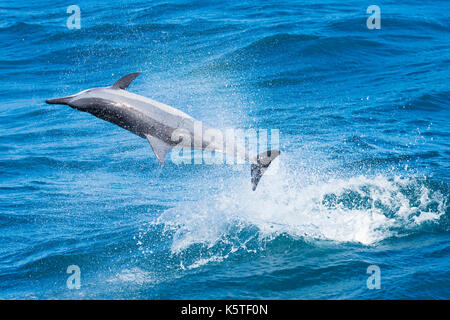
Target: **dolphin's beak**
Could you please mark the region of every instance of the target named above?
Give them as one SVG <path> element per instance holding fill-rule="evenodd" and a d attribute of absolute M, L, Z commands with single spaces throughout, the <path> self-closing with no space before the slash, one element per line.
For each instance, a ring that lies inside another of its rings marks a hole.
<path fill-rule="evenodd" d="M 48 104 L 55 104 L 68 105 L 70 100 L 74 97 L 73 96 L 69 96 L 67 97 L 57 98 L 51 99 L 47 99 L 46 102 Z"/>

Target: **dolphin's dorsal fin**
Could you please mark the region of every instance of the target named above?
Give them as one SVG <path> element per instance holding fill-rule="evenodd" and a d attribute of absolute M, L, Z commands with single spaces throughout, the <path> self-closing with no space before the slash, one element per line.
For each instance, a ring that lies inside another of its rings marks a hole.
<path fill-rule="evenodd" d="M 146 135 L 146 137 L 150 144 L 157 158 L 160 162 L 160 163 L 164 165 L 165 163 L 165 158 L 167 153 L 172 147 L 172 146 L 157 138 L 150 135 Z"/>
<path fill-rule="evenodd" d="M 134 79 L 140 75 L 140 72 L 136 72 L 138 73 L 132 73 L 125 76 L 116 81 L 112 86 L 112 88 L 117 89 L 124 89 L 128 88 L 128 87 Z"/>

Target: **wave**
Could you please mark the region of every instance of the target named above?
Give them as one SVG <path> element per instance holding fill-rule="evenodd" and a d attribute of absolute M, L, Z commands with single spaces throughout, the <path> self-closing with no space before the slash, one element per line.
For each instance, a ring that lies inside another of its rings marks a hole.
<path fill-rule="evenodd" d="M 323 36 L 302 34 L 278 33 L 273 35 L 263 37 L 255 40 L 250 44 L 236 48 L 232 48 L 227 52 L 208 61 L 193 71 L 199 73 L 223 72 L 236 71 L 247 72 L 254 69 L 258 73 L 282 73 L 293 68 L 288 61 L 302 61 L 301 67 L 298 71 L 296 77 L 290 78 L 276 76 L 272 81 L 265 79 L 258 85 L 265 86 L 279 86 L 297 84 L 313 80 L 322 80 L 330 77 L 330 65 L 334 71 L 331 75 L 341 75 L 340 71 L 355 68 L 368 61 L 372 61 L 372 57 L 382 55 L 388 57 L 395 56 L 406 52 L 403 48 L 390 46 L 376 38 L 368 40 L 357 36 Z M 320 56 L 321 66 L 316 64 Z M 325 63 L 328 68 L 321 68 Z M 298 79 L 302 74 L 305 78 Z"/>
<path fill-rule="evenodd" d="M 450 96 L 450 91 L 441 91 L 437 92 L 431 92 L 422 94 L 418 97 L 412 99 L 408 102 L 399 107 L 402 109 L 414 110 L 429 111 L 438 111 L 445 110 L 449 105 L 448 97 Z"/>
<path fill-rule="evenodd" d="M 194 268 L 210 262 L 219 262 L 242 250 L 247 253 L 262 250 L 269 243 L 283 237 L 302 242 L 327 241 L 371 246 L 388 239 L 402 237 L 419 232 L 434 230 L 448 231 L 448 186 L 437 185 L 420 178 L 394 176 L 390 178 L 382 175 L 371 177 L 362 175 L 349 178 L 333 178 L 328 180 L 306 184 L 300 175 L 288 171 L 284 168 L 281 173 L 269 175 L 256 192 L 248 191 L 248 186 L 237 181 L 227 182 L 234 187 L 196 202 L 182 202 L 162 213 L 154 224 L 164 227 L 164 234 L 170 241 L 170 251 L 184 259 L 184 269 Z"/>
<path fill-rule="evenodd" d="M 10 24 L 0 27 L 0 34 L 3 33 L 7 34 L 12 33 L 16 33 L 20 34 L 27 33 L 27 34 L 32 33 L 38 33 L 43 31 L 47 28 L 46 27 L 40 24 L 36 24 L 23 22 L 17 22 Z"/>

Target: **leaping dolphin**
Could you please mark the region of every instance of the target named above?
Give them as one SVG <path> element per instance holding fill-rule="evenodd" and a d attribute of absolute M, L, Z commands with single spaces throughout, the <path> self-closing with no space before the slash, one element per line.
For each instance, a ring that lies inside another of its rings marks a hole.
<path fill-rule="evenodd" d="M 243 147 L 233 142 L 232 148 L 217 142 L 214 136 L 208 133 L 208 129 L 213 129 L 202 124 L 202 134 L 195 134 L 195 124 L 202 123 L 185 113 L 172 107 L 145 97 L 129 92 L 125 90 L 140 73 L 132 73 L 121 78 L 111 86 L 88 89 L 70 96 L 46 100 L 46 103 L 68 105 L 73 108 L 81 111 L 90 113 L 99 118 L 117 125 L 139 136 L 148 140 L 158 160 L 164 165 L 167 152 L 174 147 L 183 148 L 193 147 L 194 149 L 221 152 L 251 163 L 251 175 L 252 189 L 255 190 L 262 176 L 274 159 L 280 154 L 280 150 L 270 150 L 253 156 Z"/>

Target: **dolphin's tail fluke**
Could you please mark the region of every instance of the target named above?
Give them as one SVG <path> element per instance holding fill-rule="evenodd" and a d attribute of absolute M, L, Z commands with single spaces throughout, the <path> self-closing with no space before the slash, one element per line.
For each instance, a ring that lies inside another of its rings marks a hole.
<path fill-rule="evenodd" d="M 257 164 L 252 164 L 251 167 L 251 173 L 252 191 L 256 190 L 256 188 L 262 176 L 265 172 L 271 163 L 280 153 L 280 151 L 275 149 L 276 150 L 271 150 L 260 153 L 257 157 Z"/>

